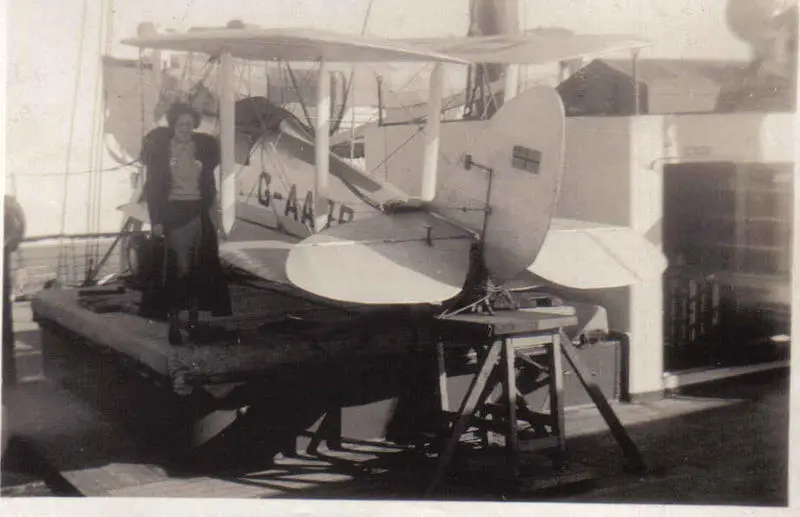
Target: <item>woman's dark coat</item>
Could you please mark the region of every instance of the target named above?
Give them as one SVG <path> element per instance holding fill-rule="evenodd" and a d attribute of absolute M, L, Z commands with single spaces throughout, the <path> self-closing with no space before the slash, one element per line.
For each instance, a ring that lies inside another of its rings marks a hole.
<path fill-rule="evenodd" d="M 199 310 L 211 311 L 214 316 L 230 315 L 231 311 L 231 301 L 219 258 L 216 230 L 209 213 L 215 202 L 216 190 L 213 173 L 220 161 L 219 145 L 216 139 L 206 134 L 194 133 L 192 137 L 195 145 L 195 158 L 202 163 L 200 182 L 203 209 L 200 215 L 202 223 L 201 252 L 200 264 L 202 270 L 193 275 L 195 280 L 200 283 L 197 287 Z M 159 127 L 147 134 L 143 143 L 141 159 L 146 168 L 146 180 L 144 188 L 144 196 L 148 206 L 151 225 L 163 224 L 166 236 L 171 231 L 168 213 L 169 195 L 171 182 L 170 145 L 174 132 L 171 128 Z M 170 304 L 170 295 L 176 286 L 171 270 L 171 260 L 165 270 L 161 267 L 161 274 L 154 273 L 158 278 L 145 293 L 145 299 L 149 295 L 153 299 L 142 301 L 142 310 L 152 316 L 164 315 Z"/>

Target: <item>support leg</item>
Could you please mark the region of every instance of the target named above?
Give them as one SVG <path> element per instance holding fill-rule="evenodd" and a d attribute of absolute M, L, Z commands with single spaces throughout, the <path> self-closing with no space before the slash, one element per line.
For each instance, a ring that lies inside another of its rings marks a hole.
<path fill-rule="evenodd" d="M 515 483 L 518 476 L 518 457 L 519 445 L 517 423 L 517 396 L 515 362 L 515 352 L 513 346 L 513 339 L 507 338 L 503 340 L 503 383 L 505 398 L 505 402 L 507 409 L 507 433 L 506 442 L 508 469 L 509 476 Z"/>
<path fill-rule="evenodd" d="M 317 431 L 306 449 L 307 454 L 316 455 L 323 439 L 331 450 L 341 450 L 341 408 L 331 406 L 327 411 Z"/>
<path fill-rule="evenodd" d="M 561 331 L 561 350 L 575 372 L 584 388 L 600 412 L 614 437 L 620 446 L 631 468 L 638 472 L 646 471 L 646 466 L 643 456 L 612 409 L 599 387 L 595 383 L 591 382 L 586 369 L 581 362 L 575 349 L 568 337 Z"/>
<path fill-rule="evenodd" d="M 331 395 L 327 402 L 325 415 L 318 429 L 306 449 L 306 452 L 311 455 L 316 454 L 322 441 L 326 441 L 327 447 L 331 450 L 342 450 L 342 415 L 343 399 L 346 388 L 346 380 L 345 376 L 336 376 L 330 385 Z"/>
<path fill-rule="evenodd" d="M 566 444 L 564 418 L 564 395 L 563 372 L 561 358 L 562 340 L 562 332 L 553 336 L 552 343 L 549 351 L 550 359 L 550 398 L 549 396 L 551 419 L 551 435 L 556 437 L 557 441 L 557 451 L 553 461 L 553 467 L 557 471 L 563 468 L 565 464 L 566 448 Z"/>
<path fill-rule="evenodd" d="M 443 413 L 449 411 L 449 403 L 447 383 L 447 376 L 445 358 L 444 345 L 441 341 L 437 341 L 437 354 L 438 376 L 438 388 L 440 403 L 440 409 Z"/>
<path fill-rule="evenodd" d="M 450 438 L 444 452 L 439 460 L 434 477 L 425 495 L 430 495 L 438 486 L 454 454 L 460 439 L 466 429 L 469 422 L 472 418 L 476 408 L 485 394 L 486 385 L 491 373 L 494 369 L 502 347 L 502 341 L 496 341 L 489 349 L 479 372 L 474 379 L 459 411 L 459 416 L 452 429 Z"/>

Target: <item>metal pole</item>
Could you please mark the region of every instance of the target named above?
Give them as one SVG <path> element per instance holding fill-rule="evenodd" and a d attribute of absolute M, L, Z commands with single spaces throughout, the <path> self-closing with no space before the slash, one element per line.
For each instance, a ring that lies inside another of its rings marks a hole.
<path fill-rule="evenodd" d="M 638 64 L 639 50 L 637 49 L 632 51 L 632 75 L 634 83 L 634 114 L 639 116 L 640 112 L 640 90 L 638 76 Z"/>
<path fill-rule="evenodd" d="M 236 194 L 235 187 L 234 165 L 235 137 L 235 107 L 233 58 L 229 52 L 221 53 L 220 70 L 220 147 L 221 151 L 220 170 L 220 189 L 221 227 L 223 235 L 227 235 L 233 228 L 235 220 L 235 198 Z"/>
<path fill-rule="evenodd" d="M 430 77 L 427 119 L 425 130 L 425 145 L 423 175 L 420 197 L 422 201 L 429 202 L 433 200 L 436 194 L 439 152 L 443 83 L 443 68 L 441 63 L 436 63 Z"/>
<path fill-rule="evenodd" d="M 314 201 L 314 231 L 321 231 L 327 224 L 327 193 L 329 180 L 330 138 L 329 128 L 330 124 L 330 107 L 331 103 L 330 94 L 330 79 L 327 65 L 325 61 L 321 59 L 319 67 L 317 87 L 315 137 L 315 161 L 316 167 Z"/>

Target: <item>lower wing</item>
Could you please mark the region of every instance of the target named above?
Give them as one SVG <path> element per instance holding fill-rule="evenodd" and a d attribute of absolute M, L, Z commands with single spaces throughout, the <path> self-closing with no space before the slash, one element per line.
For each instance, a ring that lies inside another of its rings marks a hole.
<path fill-rule="evenodd" d="M 658 248 L 630 228 L 568 219 L 553 219 L 550 230 L 536 259 L 527 270 L 548 281 L 567 287 L 579 289 L 594 289 L 620 287 L 659 277 L 667 267 L 667 260 Z"/>
<path fill-rule="evenodd" d="M 222 260 L 262 279 L 294 286 L 312 295 L 332 301 L 365 305 L 437 304 L 456 297 L 463 289 L 469 273 L 473 235 L 441 219 L 423 212 L 407 212 L 389 215 L 380 214 L 373 217 L 330 228 L 298 242 L 284 242 L 277 240 L 228 241 L 220 244 L 220 256 Z"/>
<path fill-rule="evenodd" d="M 470 269 L 471 251 L 475 239 L 472 234 L 425 212 L 407 212 L 389 215 L 385 214 L 335 227 L 309 237 L 294 247 L 289 255 L 286 272 L 292 284 L 312 294 L 334 301 L 368 305 L 439 304 L 455 297 L 462 292 Z"/>

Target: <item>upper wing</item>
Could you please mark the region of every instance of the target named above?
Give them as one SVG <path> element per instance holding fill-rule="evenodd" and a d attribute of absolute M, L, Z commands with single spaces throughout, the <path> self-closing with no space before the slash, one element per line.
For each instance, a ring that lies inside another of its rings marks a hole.
<path fill-rule="evenodd" d="M 567 219 L 553 219 L 549 233 L 534 263 L 528 267 L 529 271 L 551 282 L 567 287 L 582 289 L 612 288 L 630 285 L 660 276 L 667 267 L 667 260 L 655 246 L 629 228 Z"/>
<path fill-rule="evenodd" d="M 411 45 L 471 62 L 490 62 L 494 63 L 534 65 L 545 64 L 587 56 L 605 54 L 618 51 L 641 48 L 649 45 L 648 41 L 638 37 L 623 35 L 586 35 L 574 34 L 568 31 L 535 30 L 519 34 L 422 39 L 408 39 L 402 40 Z"/>
<path fill-rule="evenodd" d="M 145 48 L 203 53 L 214 56 L 226 51 L 235 57 L 260 61 L 271 59 L 290 61 L 318 61 L 322 59 L 334 62 L 391 62 L 414 61 L 437 61 L 463 63 L 461 59 L 407 43 L 403 41 L 367 36 L 345 34 L 309 29 L 220 28 L 198 30 L 180 34 L 144 34 L 140 37 L 123 40 L 124 44 Z"/>
<path fill-rule="evenodd" d="M 308 29 L 221 28 L 196 30 L 187 33 L 143 34 L 137 38 L 123 40 L 124 44 L 145 48 L 193 52 L 216 55 L 228 50 L 234 57 L 254 60 L 277 59 L 289 61 L 373 62 L 436 61 L 466 64 L 484 62 L 533 65 L 550 63 L 586 56 L 644 47 L 650 44 L 642 38 L 620 35 L 577 35 L 568 31 L 536 30 L 520 34 L 414 39 L 392 39 Z"/>

